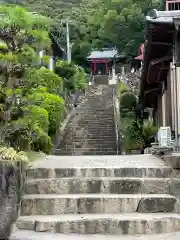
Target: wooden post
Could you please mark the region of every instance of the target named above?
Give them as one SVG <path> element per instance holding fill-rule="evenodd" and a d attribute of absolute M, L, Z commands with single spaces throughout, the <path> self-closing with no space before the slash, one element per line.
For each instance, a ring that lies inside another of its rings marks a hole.
<path fill-rule="evenodd" d="M 108 61 L 106 60 L 105 64 L 106 62 L 106 73 L 108 73 Z"/>
<path fill-rule="evenodd" d="M 93 63 L 94 65 L 93 72 L 95 75 L 96 71 L 96 60 L 95 59 Z"/>
<path fill-rule="evenodd" d="M 166 90 L 164 86 L 164 82 L 163 84 L 162 99 L 162 119 L 163 127 L 167 126 L 166 125 L 166 109 L 167 111 L 166 106 Z"/>

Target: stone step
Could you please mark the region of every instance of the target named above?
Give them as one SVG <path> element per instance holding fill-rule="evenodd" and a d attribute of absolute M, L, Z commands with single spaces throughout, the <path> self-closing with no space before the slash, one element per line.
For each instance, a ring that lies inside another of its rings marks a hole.
<path fill-rule="evenodd" d="M 89 107 L 93 105 L 94 106 L 96 107 L 94 108 L 99 108 L 100 110 L 100 106 L 107 107 L 108 107 L 108 109 L 113 106 L 113 100 L 111 95 L 104 95 L 100 97 L 94 96 L 90 96 L 86 97 L 86 102 L 83 104 L 85 104 Z"/>
<path fill-rule="evenodd" d="M 86 97 L 86 101 L 87 99 L 88 103 L 92 103 L 94 100 L 95 104 L 99 105 L 97 104 L 104 104 L 102 105 L 110 104 L 110 106 L 113 102 L 113 98 L 112 93 L 101 93 L 101 95 L 87 95 Z"/>
<path fill-rule="evenodd" d="M 63 137 L 67 140 L 65 141 L 70 143 L 73 142 L 83 142 L 83 143 L 87 142 L 92 143 L 96 142 L 99 143 L 103 142 L 107 143 L 116 142 L 116 138 L 115 131 L 111 131 L 113 132 L 108 135 L 106 133 L 99 131 L 99 135 L 98 132 L 88 132 L 85 130 L 82 132 L 78 132 L 78 129 L 76 133 L 75 131 L 71 133 L 69 131 L 68 133 L 66 132 Z M 111 134 L 114 133 L 114 135 Z"/>
<path fill-rule="evenodd" d="M 87 112 L 92 113 L 97 112 L 102 114 L 105 115 L 111 114 L 112 116 L 114 113 L 114 108 L 112 103 L 111 102 L 107 103 L 104 103 L 104 97 L 101 104 L 100 103 L 101 100 L 98 100 L 98 104 L 95 99 L 86 101 L 86 103 L 85 104 L 80 106 L 78 110 L 78 113 L 81 114 L 81 110 L 85 110 L 86 114 Z M 106 105 L 107 106 L 106 109 L 102 108 L 103 105 Z M 90 104 L 91 103 L 93 104 Z M 83 114 L 83 111 L 82 112 Z"/>
<path fill-rule="evenodd" d="M 97 119 L 90 117 L 92 116 L 83 116 L 85 117 L 81 118 L 81 123 L 89 123 L 93 124 L 94 127 L 96 123 L 97 124 L 99 125 L 99 124 L 103 126 L 107 125 L 106 124 L 111 126 L 112 122 L 114 122 L 114 118 L 110 118 L 108 119 L 105 117 L 99 117 L 98 119 L 96 118 Z"/>
<path fill-rule="evenodd" d="M 112 152 L 112 155 L 116 155 L 117 151 L 116 146 L 112 146 L 112 148 L 107 149 L 106 147 L 98 146 L 96 145 L 88 148 L 87 144 L 85 147 L 79 147 L 72 144 L 73 145 L 68 144 L 70 145 L 65 145 L 61 147 L 56 149 L 56 154 L 69 151 L 73 153 L 83 153 L 78 156 L 82 155 L 86 155 L 85 154 L 89 155 L 93 154 L 91 155 L 98 155 L 96 156 L 103 155 L 107 155 L 105 154 L 111 155 Z M 92 154 L 89 154 L 90 153 Z"/>
<path fill-rule="evenodd" d="M 92 147 L 98 149 L 106 150 L 107 148 L 112 149 L 112 148 L 116 148 L 116 139 L 110 141 L 110 140 L 101 139 L 95 140 L 97 139 L 92 139 L 84 140 L 84 143 L 82 139 L 81 140 L 77 140 L 75 139 L 71 141 L 70 142 L 70 138 L 69 140 L 66 144 L 67 148 L 69 146 L 73 146 L 77 148 L 83 148 L 83 146 L 86 146 L 87 149 Z"/>
<path fill-rule="evenodd" d="M 91 115 L 95 113 L 96 114 L 100 114 L 98 115 L 94 115 L 95 118 L 95 116 L 99 117 L 99 115 L 103 116 L 107 116 L 111 117 L 109 116 L 113 117 L 114 115 L 114 110 L 113 108 L 111 109 L 102 110 L 102 107 L 101 109 L 95 108 L 90 109 L 92 108 L 86 108 L 85 110 L 85 114 L 86 113 L 92 114 Z M 83 112 L 81 113 L 77 113 L 79 114 L 83 114 Z M 83 109 L 84 111 L 84 108 Z"/>
<path fill-rule="evenodd" d="M 96 121 L 101 121 L 103 118 L 105 122 L 109 122 L 107 121 L 111 122 L 109 121 L 114 120 L 114 116 L 104 115 L 103 115 L 96 113 L 95 112 L 90 114 L 87 112 L 88 113 L 84 113 L 83 116 L 79 116 L 77 117 L 81 117 L 81 121 L 90 119 L 90 120 L 95 122 Z M 99 115 L 98 118 L 94 116 Z"/>
<path fill-rule="evenodd" d="M 107 151 L 106 149 L 106 151 L 102 150 L 103 151 L 98 150 L 94 151 L 96 150 L 86 149 L 75 149 L 71 148 L 73 149 L 66 149 L 65 151 L 65 149 L 58 151 L 55 152 L 56 157 L 57 156 L 98 156 L 96 155 L 100 156 L 104 156 L 106 155 L 108 156 L 117 155 L 117 151 L 116 150 L 112 151 L 111 149 L 111 151 Z"/>
<path fill-rule="evenodd" d="M 21 209 L 21 215 L 48 215 L 71 214 L 100 213 L 132 213 L 134 212 L 143 213 L 170 212 L 179 213 L 179 200 L 172 195 L 162 194 L 66 194 L 31 194 L 22 196 Z"/>
<path fill-rule="evenodd" d="M 110 119 L 110 120 L 102 118 L 101 120 L 99 119 L 100 120 L 87 119 L 89 118 L 85 119 L 82 120 L 83 124 L 90 124 L 94 126 L 94 128 L 98 127 L 100 125 L 105 126 L 107 124 L 108 127 L 112 127 L 112 123 L 114 123 L 114 119 Z"/>
<path fill-rule="evenodd" d="M 111 124 L 112 125 L 99 125 L 97 129 L 92 123 L 90 124 L 86 125 L 88 126 L 84 126 L 82 127 L 86 130 L 85 131 L 90 132 L 94 133 L 92 132 L 98 133 L 96 132 L 107 134 L 105 133 L 109 133 L 114 134 L 115 126 Z M 70 129 L 68 128 L 65 129 L 70 130 L 71 128 L 76 129 L 81 128 L 74 123 L 73 124 L 69 124 Z"/>
<path fill-rule="evenodd" d="M 156 214 L 140 214 L 136 213 L 134 214 L 92 214 L 66 215 L 36 216 L 21 216 L 18 220 L 16 225 L 18 229 L 25 230 L 30 230 L 36 232 L 49 232 L 69 234 L 71 233 L 82 234 L 106 234 L 123 235 L 150 234 L 175 232 L 180 230 L 180 215 L 178 214 L 154 213 Z"/>
<path fill-rule="evenodd" d="M 90 115 L 83 115 L 85 116 L 81 117 L 81 121 L 85 121 L 85 122 L 87 121 L 97 123 L 101 122 L 102 125 L 105 125 L 105 123 L 112 123 L 110 122 L 114 121 L 114 117 L 104 116 L 101 115 L 97 118 L 93 117 Z"/>
<path fill-rule="evenodd" d="M 83 235 L 85 234 L 62 234 L 58 233 L 42 232 L 37 232 L 26 230 L 17 230 L 12 233 L 10 240 L 55 240 L 59 239 L 68 240 L 107 240 L 109 239 L 109 235 L 99 234 L 89 234 Z M 179 240 L 180 238 L 180 232 L 172 232 L 170 233 L 162 234 L 157 234 L 129 235 L 111 235 L 111 240 Z"/>
<path fill-rule="evenodd" d="M 100 115 L 99 116 L 98 118 L 92 117 L 91 115 L 87 114 L 86 113 L 83 117 L 79 116 L 81 117 L 81 121 L 86 121 L 90 120 L 88 121 L 96 123 L 100 121 L 101 121 L 101 124 L 104 125 L 106 124 L 104 123 L 111 123 L 111 121 L 114 121 L 114 117 L 112 117 Z M 96 113 L 92 114 L 95 115 L 95 114 Z"/>
<path fill-rule="evenodd" d="M 109 113 L 112 117 L 114 114 L 114 109 L 113 104 L 109 103 L 108 102 L 107 107 L 102 105 L 104 105 L 104 103 L 102 104 L 97 105 L 97 102 L 95 105 L 95 101 L 97 100 L 93 100 L 91 105 L 90 103 L 89 105 L 89 102 L 86 102 L 86 104 L 84 104 L 84 106 L 81 105 L 78 110 L 77 113 L 79 114 L 83 114 L 83 109 L 85 113 L 90 113 L 92 114 L 97 112 L 98 113 L 102 115 L 107 115 L 108 117 Z"/>
<path fill-rule="evenodd" d="M 105 99 L 110 97 L 106 96 L 103 96 L 102 98 L 93 98 L 95 97 L 90 98 L 86 98 L 86 102 L 82 105 L 79 107 L 81 108 L 86 105 L 87 106 L 87 110 L 97 109 L 105 112 L 106 108 L 107 110 L 112 109 L 113 109 L 113 103 L 112 99 L 108 100 Z M 92 107 L 94 106 L 94 108 L 90 108 Z M 104 108 L 101 108 L 102 107 Z"/>
<path fill-rule="evenodd" d="M 112 120 L 109 122 L 108 122 L 104 120 L 103 119 L 96 122 L 93 120 L 87 118 L 87 120 L 82 120 L 79 122 L 73 121 L 75 122 L 71 122 L 70 126 L 75 126 L 76 128 L 80 126 L 82 126 L 88 128 L 96 129 L 99 128 L 106 129 L 106 127 L 108 128 L 112 128 L 110 129 L 114 128 L 115 125 L 114 120 Z"/>
<path fill-rule="evenodd" d="M 176 179 L 152 178 L 96 178 L 81 178 L 74 177 L 70 178 L 63 178 L 57 179 L 59 178 L 35 179 L 27 180 L 25 184 L 25 193 L 30 194 L 70 194 L 97 193 L 127 194 L 141 194 L 139 193 L 146 194 L 168 194 L 173 192 L 174 186 L 180 186 L 180 179 Z"/>
<path fill-rule="evenodd" d="M 39 161 L 35 161 L 30 168 L 27 169 L 27 176 L 31 178 L 46 178 L 51 177 L 55 178 L 64 177 L 137 177 L 144 178 L 142 177 L 155 178 L 169 178 L 173 177 L 178 178 L 180 175 L 178 170 L 174 170 L 170 167 L 166 166 L 162 160 L 151 155 L 146 154 L 144 155 L 137 155 L 129 156 L 131 155 L 109 156 L 57 156 L 51 155 L 44 157 L 42 157 Z"/>
<path fill-rule="evenodd" d="M 105 115 L 112 114 L 114 113 L 114 108 L 113 103 L 112 101 L 108 102 L 105 102 L 104 98 L 106 98 L 105 96 L 102 100 L 98 99 L 92 99 L 94 100 L 87 99 L 87 101 L 83 104 L 85 105 L 79 105 L 79 110 L 78 108 L 79 112 L 78 110 L 79 114 L 83 108 L 86 113 L 88 112 L 93 113 L 98 112 Z"/>
<path fill-rule="evenodd" d="M 116 145 L 116 139 L 115 137 L 111 137 L 111 139 L 103 138 L 102 139 L 98 138 L 96 140 L 96 136 L 91 136 L 91 139 L 90 136 L 80 138 L 82 137 L 78 136 L 67 136 L 67 135 L 63 137 L 63 141 L 60 142 L 65 146 L 73 146 L 78 148 L 80 147 L 82 148 L 93 149 L 91 150 L 96 149 L 94 150 L 101 148 L 99 147 L 103 148 L 104 146 L 104 148 L 109 150 L 115 147 Z"/>
<path fill-rule="evenodd" d="M 178 172 L 174 170 L 174 171 L 170 168 L 154 168 L 148 167 L 150 168 L 122 167 L 114 167 L 110 168 L 104 167 L 95 168 L 91 167 L 76 167 L 72 166 L 61 168 L 59 166 L 55 166 L 50 168 L 49 169 L 44 166 L 40 168 L 28 169 L 27 172 L 27 176 L 30 178 L 49 178 L 53 177 L 57 178 L 64 177 L 137 177 L 144 178 L 142 177 L 153 178 L 161 178 L 178 177 L 179 173 Z M 63 158 L 65 162 L 66 158 L 67 157 L 72 157 L 70 156 L 55 156 L 58 158 Z M 74 157 L 81 157 L 79 156 L 71 156 Z"/>
<path fill-rule="evenodd" d="M 110 143 L 105 144 L 107 143 L 102 144 L 99 142 L 100 143 L 92 142 L 88 142 L 81 140 L 81 142 L 77 140 L 76 142 L 72 142 L 68 140 L 66 140 L 66 143 L 61 143 L 64 145 L 60 145 L 57 147 L 57 151 L 65 150 L 69 149 L 74 150 L 83 150 L 84 152 L 88 152 L 90 151 L 95 153 L 99 152 L 100 153 L 104 151 L 107 152 L 113 152 L 117 150 L 116 144 L 115 140 L 113 143 L 110 144 Z"/>
<path fill-rule="evenodd" d="M 87 133 L 87 139 L 89 140 L 93 140 L 93 138 L 98 141 L 101 140 L 101 141 L 104 140 L 110 140 L 110 142 L 113 138 L 113 140 L 116 139 L 115 133 L 114 132 L 104 133 L 101 132 L 97 130 L 95 133 L 95 131 L 93 132 L 90 131 L 85 133 Z M 78 138 L 78 140 L 82 140 L 82 136 L 78 136 L 78 134 L 76 133 L 72 133 L 72 135 L 71 136 L 73 141 L 76 141 Z"/>
<path fill-rule="evenodd" d="M 68 149 L 73 147 L 73 149 L 83 149 L 88 151 L 90 150 L 94 151 L 94 152 L 98 150 L 99 151 L 106 150 L 104 151 L 115 150 L 116 148 L 116 141 L 115 139 L 111 141 L 111 142 L 107 140 L 102 140 L 104 139 L 97 141 L 93 139 L 88 141 L 85 139 L 76 139 L 72 140 L 71 138 L 66 138 L 65 142 L 63 141 L 62 143 L 65 148 L 69 148 Z M 57 147 L 57 148 L 61 149 L 61 146 Z"/>
<path fill-rule="evenodd" d="M 89 143 L 87 142 L 91 143 L 95 143 L 94 142 L 98 144 L 103 142 L 106 143 L 112 143 L 116 142 L 116 136 L 114 135 L 105 136 L 101 136 L 96 133 L 96 135 L 94 133 L 94 135 L 89 132 L 89 137 L 87 133 L 87 137 L 86 135 L 84 139 L 83 140 L 83 136 L 81 137 L 77 135 L 73 137 L 75 138 L 71 138 L 71 141 L 76 142 L 76 141 L 78 142 L 83 141 Z M 95 136 L 97 135 L 97 137 Z"/>

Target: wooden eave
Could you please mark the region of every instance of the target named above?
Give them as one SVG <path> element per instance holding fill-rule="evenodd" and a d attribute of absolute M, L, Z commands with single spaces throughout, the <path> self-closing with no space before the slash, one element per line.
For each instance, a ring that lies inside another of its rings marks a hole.
<path fill-rule="evenodd" d="M 159 89 L 161 88 L 161 84 L 157 84 L 166 78 L 165 77 L 169 68 L 169 63 L 172 59 L 172 50 L 174 38 L 174 26 L 171 24 L 154 24 L 150 23 L 147 25 L 146 36 L 143 66 L 140 82 L 140 95 L 139 99 L 143 106 L 149 106 L 155 103 L 155 96 L 159 94 Z"/>

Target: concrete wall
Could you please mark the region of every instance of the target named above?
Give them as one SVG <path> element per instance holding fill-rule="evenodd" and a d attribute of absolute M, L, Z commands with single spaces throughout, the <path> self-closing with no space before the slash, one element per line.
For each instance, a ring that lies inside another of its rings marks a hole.
<path fill-rule="evenodd" d="M 0 163 L 0 239 L 8 239 L 9 234 L 10 234 L 12 224 L 16 221 L 18 214 L 19 205 L 20 199 L 20 174 L 18 168 L 16 168 L 11 165 L 7 165 L 1 162 Z"/>

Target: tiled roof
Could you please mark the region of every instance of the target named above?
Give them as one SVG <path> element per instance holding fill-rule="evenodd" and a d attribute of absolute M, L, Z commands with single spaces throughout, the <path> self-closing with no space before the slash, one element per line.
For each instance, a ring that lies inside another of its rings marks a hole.
<path fill-rule="evenodd" d="M 150 11 L 149 12 L 146 17 L 146 20 L 153 23 L 173 23 L 173 19 L 176 18 L 180 18 L 180 10 L 172 11 L 158 11 L 155 9 L 154 9 Z"/>
<path fill-rule="evenodd" d="M 105 50 L 97 51 L 92 51 L 88 57 L 86 58 L 90 59 L 99 58 L 97 59 L 102 58 L 114 58 L 114 56 L 118 54 L 117 50 L 115 49 L 103 49 Z"/>

